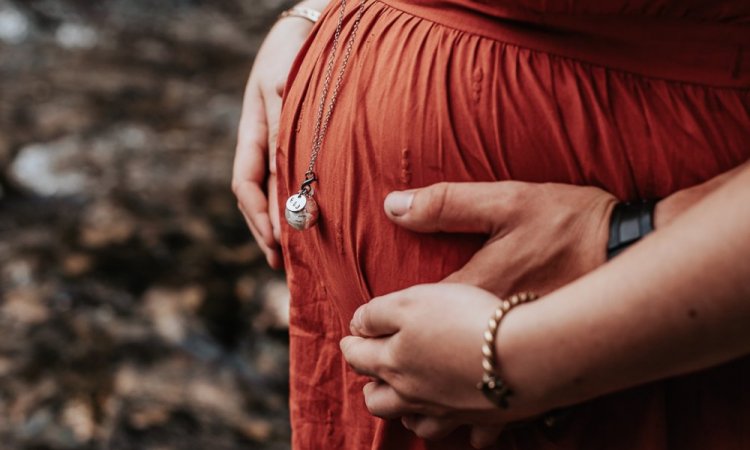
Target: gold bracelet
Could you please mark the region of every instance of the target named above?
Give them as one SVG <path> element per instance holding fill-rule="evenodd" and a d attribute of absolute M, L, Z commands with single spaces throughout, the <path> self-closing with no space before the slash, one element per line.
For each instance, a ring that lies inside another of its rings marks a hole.
<path fill-rule="evenodd" d="M 513 393 L 509 386 L 501 379 L 497 371 L 497 362 L 495 354 L 495 344 L 498 327 L 500 322 L 512 308 L 519 305 L 538 298 L 534 293 L 525 292 L 511 296 L 509 299 L 503 299 L 488 322 L 488 328 L 483 334 L 484 342 L 482 349 L 483 359 L 482 364 L 484 372 L 481 382 L 477 383 L 477 388 L 494 404 L 505 409 L 509 408 L 508 399 Z"/>
<path fill-rule="evenodd" d="M 302 18 L 311 21 L 314 25 L 318 21 L 321 15 L 321 12 L 311 8 L 300 6 L 295 6 L 281 13 L 278 20 L 289 17 L 293 17 Z"/>

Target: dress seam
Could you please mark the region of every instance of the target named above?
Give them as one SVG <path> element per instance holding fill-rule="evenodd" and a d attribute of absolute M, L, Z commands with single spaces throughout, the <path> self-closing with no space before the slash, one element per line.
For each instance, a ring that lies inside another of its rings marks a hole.
<path fill-rule="evenodd" d="M 385 1 L 379 0 L 372 0 L 375 2 L 406 15 L 428 22 L 455 32 L 488 40 L 500 45 L 547 55 L 556 59 L 569 61 L 584 66 L 591 68 L 602 69 L 610 73 L 618 75 L 623 75 L 645 81 L 662 82 L 689 87 L 735 92 L 743 92 L 750 93 L 750 86 L 744 87 L 737 87 L 717 85 L 669 78 L 643 74 L 630 70 L 612 67 L 603 64 L 574 57 L 513 42 L 506 40 L 501 40 L 478 32 L 461 29 L 433 19 L 423 17 L 404 10 Z"/>

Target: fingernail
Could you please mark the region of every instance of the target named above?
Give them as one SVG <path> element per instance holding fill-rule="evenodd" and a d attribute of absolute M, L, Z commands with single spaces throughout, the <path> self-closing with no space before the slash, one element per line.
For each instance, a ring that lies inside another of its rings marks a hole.
<path fill-rule="evenodd" d="M 350 331 L 354 334 L 358 334 L 360 327 L 361 321 L 362 309 L 361 307 L 356 310 L 352 319 L 350 323 Z"/>
<path fill-rule="evenodd" d="M 393 191 L 385 198 L 385 207 L 392 215 L 397 217 L 402 216 L 408 212 L 411 207 L 413 201 L 414 195 L 413 193 L 397 191 Z"/>

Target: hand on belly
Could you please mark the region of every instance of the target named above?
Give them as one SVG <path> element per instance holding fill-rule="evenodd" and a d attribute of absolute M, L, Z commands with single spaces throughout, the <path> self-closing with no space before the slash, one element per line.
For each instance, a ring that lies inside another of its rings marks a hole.
<path fill-rule="evenodd" d="M 494 442 L 505 424 L 541 413 L 545 408 L 517 411 L 513 414 L 498 414 L 473 386 L 480 379 L 479 348 L 474 338 L 481 335 L 487 317 L 497 304 L 496 296 L 505 297 L 510 293 L 528 290 L 543 294 L 562 286 L 604 263 L 610 215 L 617 198 L 601 189 L 559 184 L 539 184 L 508 181 L 489 183 L 441 183 L 421 189 L 391 193 L 385 200 L 386 215 L 396 224 L 416 232 L 477 233 L 489 235 L 488 241 L 463 267 L 443 281 L 479 286 L 490 293 L 457 284 L 437 284 L 417 286 L 376 299 L 358 311 L 351 324 L 354 336 L 343 338 L 341 345 L 345 358 L 354 369 L 379 381 L 369 383 L 364 390 L 367 407 L 373 415 L 389 418 L 401 418 L 405 426 L 423 438 L 440 438 L 463 424 L 473 424 L 472 441 L 478 447 Z M 365 308 L 371 317 L 381 309 L 383 320 L 363 319 Z M 451 345 L 434 346 L 437 340 Z M 482 426 L 489 419 L 491 426 Z"/>
<path fill-rule="evenodd" d="M 478 233 L 489 235 L 489 239 L 464 267 L 449 276 L 445 281 L 475 285 L 502 297 L 526 289 L 543 295 L 589 272 L 604 263 L 610 212 L 617 200 L 614 196 L 598 188 L 556 184 L 541 184 L 508 181 L 489 183 L 440 183 L 421 189 L 391 193 L 385 200 L 386 215 L 398 225 L 417 232 Z"/>

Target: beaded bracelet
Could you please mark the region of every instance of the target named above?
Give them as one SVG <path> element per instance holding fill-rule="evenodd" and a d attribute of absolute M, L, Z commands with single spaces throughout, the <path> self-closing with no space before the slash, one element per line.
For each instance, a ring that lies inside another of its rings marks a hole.
<path fill-rule="evenodd" d="M 501 302 L 488 322 L 488 328 L 483 334 L 484 342 L 482 349 L 483 359 L 482 364 L 484 372 L 481 382 L 477 383 L 477 388 L 484 394 L 486 398 L 494 404 L 504 409 L 509 408 L 508 399 L 513 393 L 509 386 L 501 379 L 497 371 L 497 363 L 495 353 L 495 343 L 499 324 L 511 309 L 519 305 L 538 298 L 535 294 L 527 292 L 514 295 L 507 299 L 501 301 Z"/>

